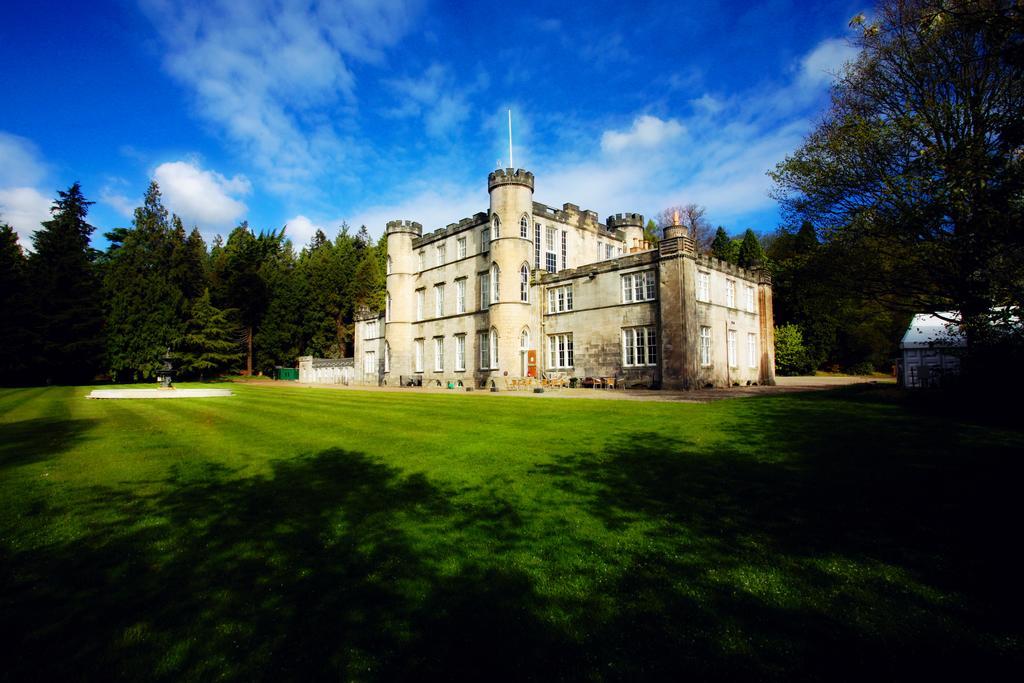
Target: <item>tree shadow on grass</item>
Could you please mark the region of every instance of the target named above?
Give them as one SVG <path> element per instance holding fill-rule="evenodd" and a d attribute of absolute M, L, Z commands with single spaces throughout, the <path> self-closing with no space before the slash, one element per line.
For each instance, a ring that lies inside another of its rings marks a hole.
<path fill-rule="evenodd" d="M 50 459 L 71 448 L 96 424 L 96 420 L 80 419 L 39 418 L 0 424 L 0 470 Z"/>
<path fill-rule="evenodd" d="M 537 674 L 537 667 L 565 673 L 566 660 L 548 663 L 539 654 L 564 653 L 568 658 L 574 648 L 560 632 L 536 616 L 537 598 L 529 578 L 513 569 L 462 564 L 446 572 L 440 561 L 460 551 L 417 531 L 419 520 L 438 518 L 473 525 L 470 511 L 453 509 L 448 495 L 419 475 L 405 476 L 360 454 L 336 449 L 275 464 L 272 477 L 238 478 L 226 468 L 211 466 L 203 473 L 174 474 L 147 496 L 98 487 L 80 515 L 94 523 L 79 540 L 26 551 L 3 550 L 3 639 L 13 656 L 4 662 L 11 678 L 287 678 L 291 679 L 498 678 Z M 489 529 L 499 522 L 492 510 L 484 509 L 482 523 Z"/>
<path fill-rule="evenodd" d="M 1006 540 L 1016 533 L 1009 514 L 1021 470 L 1018 439 L 964 445 L 957 426 L 906 420 L 887 406 L 854 393 L 828 397 L 818 394 L 748 400 L 724 428 L 736 438 L 714 443 L 641 432 L 624 435 L 601 452 L 568 455 L 536 472 L 585 502 L 589 513 L 614 531 L 643 534 L 630 566 L 607 592 L 618 609 L 591 634 L 590 647 L 604 651 L 620 672 L 634 666 L 657 678 L 677 672 L 681 663 L 701 675 L 851 678 L 867 674 L 904 678 L 995 672 L 1010 664 L 1021 664 L 1018 602 L 1005 557 Z M 623 648 L 622 633 L 633 633 L 633 647 Z"/>

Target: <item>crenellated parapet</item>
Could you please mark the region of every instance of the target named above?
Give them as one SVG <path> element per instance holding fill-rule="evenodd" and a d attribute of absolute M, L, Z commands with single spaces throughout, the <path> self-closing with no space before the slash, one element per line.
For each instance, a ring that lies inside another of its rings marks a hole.
<path fill-rule="evenodd" d="M 508 185 L 521 185 L 527 187 L 533 192 L 534 186 L 534 174 L 524 169 L 508 169 L 498 169 L 490 173 L 488 177 L 488 192 L 493 191 L 496 187 Z"/>
<path fill-rule="evenodd" d="M 639 227 L 642 229 L 644 225 L 644 216 L 637 213 L 619 213 L 607 217 L 606 224 L 610 230 L 621 229 L 628 227 Z"/>
<path fill-rule="evenodd" d="M 410 233 L 417 237 L 421 236 L 422 232 L 422 225 L 418 222 L 407 220 L 394 220 L 386 222 L 386 234 L 406 233 Z"/>

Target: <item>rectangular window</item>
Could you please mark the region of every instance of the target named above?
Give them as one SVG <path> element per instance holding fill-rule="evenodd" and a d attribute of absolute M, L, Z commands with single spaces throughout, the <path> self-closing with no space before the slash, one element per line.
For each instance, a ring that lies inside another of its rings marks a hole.
<path fill-rule="evenodd" d="M 648 366 L 657 364 L 657 349 L 655 329 L 653 326 L 623 328 L 623 366 Z"/>
<path fill-rule="evenodd" d="M 438 337 L 434 339 L 434 368 L 435 372 L 441 372 L 444 368 L 444 338 Z"/>
<path fill-rule="evenodd" d="M 368 375 L 376 374 L 377 370 L 377 365 L 374 351 L 366 351 L 364 355 L 364 373 Z"/>
<path fill-rule="evenodd" d="M 710 274 L 706 272 L 698 272 L 697 300 L 706 302 L 710 301 Z"/>
<path fill-rule="evenodd" d="M 750 286 L 745 286 L 746 300 L 746 310 L 749 312 L 755 312 L 755 302 L 754 287 Z"/>
<path fill-rule="evenodd" d="M 567 231 L 562 230 L 561 233 L 561 262 L 563 270 L 567 268 Z"/>
<path fill-rule="evenodd" d="M 466 280 L 463 278 L 456 281 L 456 313 L 466 313 L 465 298 Z"/>
<path fill-rule="evenodd" d="M 606 249 L 605 258 L 609 259 L 613 258 L 614 250 L 613 252 L 614 246 L 610 243 L 606 245 Z"/>
<path fill-rule="evenodd" d="M 418 289 L 416 292 L 416 320 L 424 320 L 424 309 L 425 289 Z"/>
<path fill-rule="evenodd" d="M 603 248 L 603 242 L 599 241 L 597 243 L 597 251 L 596 260 L 600 261 L 602 259 L 604 251 Z"/>
<path fill-rule="evenodd" d="M 653 271 L 642 271 L 644 272 L 627 274 L 622 276 L 622 299 L 624 303 L 640 302 L 654 299 L 655 290 L 654 281 L 655 279 Z"/>
<path fill-rule="evenodd" d="M 455 335 L 455 370 L 460 372 L 465 370 L 465 341 L 466 339 L 465 335 Z"/>
<path fill-rule="evenodd" d="M 435 285 L 435 317 L 442 317 L 444 314 L 444 284 Z"/>
<path fill-rule="evenodd" d="M 734 280 L 726 280 L 726 306 L 730 308 L 736 308 L 736 284 Z"/>
<path fill-rule="evenodd" d="M 481 236 L 481 252 L 487 251 L 489 250 L 490 236 L 490 228 L 483 228 Z"/>
<path fill-rule="evenodd" d="M 490 277 L 489 273 L 484 273 L 479 276 L 480 298 L 479 308 L 482 310 L 488 309 L 490 302 Z"/>
<path fill-rule="evenodd" d="M 535 259 L 535 269 L 540 269 L 541 240 L 541 225 L 535 223 L 534 237 Z"/>
<path fill-rule="evenodd" d="M 548 291 L 548 313 L 555 313 L 573 310 L 573 290 L 572 285 L 565 285 L 565 286 L 550 288 Z"/>
<path fill-rule="evenodd" d="M 737 345 L 736 330 L 727 330 L 727 350 L 729 367 L 735 368 L 738 364 L 737 357 Z"/>
<path fill-rule="evenodd" d="M 548 367 L 552 369 L 567 368 L 572 368 L 574 364 L 573 349 L 573 336 L 571 332 L 567 334 L 558 334 L 549 336 Z"/>
<path fill-rule="evenodd" d="M 751 368 L 757 368 L 757 343 L 756 334 L 752 333 L 748 333 L 748 366 Z"/>
<path fill-rule="evenodd" d="M 465 237 L 457 239 L 457 258 L 462 259 L 466 257 L 467 253 L 467 241 Z"/>
<path fill-rule="evenodd" d="M 379 336 L 378 329 L 378 320 L 371 320 L 366 322 L 365 327 L 365 332 L 364 339 L 374 339 Z"/>
<path fill-rule="evenodd" d="M 446 246 L 443 244 L 438 244 L 436 248 L 437 265 L 440 266 L 444 265 L 446 262 Z"/>
<path fill-rule="evenodd" d="M 487 332 L 479 334 L 479 365 L 480 369 L 490 369 L 491 365 L 490 356 L 490 336 Z"/>
<path fill-rule="evenodd" d="M 419 271 L 421 272 L 426 269 L 425 262 L 425 252 L 421 251 L 418 254 L 418 261 Z"/>
<path fill-rule="evenodd" d="M 711 365 L 711 328 L 706 326 L 701 326 L 700 331 L 700 359 L 701 365 L 706 367 Z"/>
<path fill-rule="evenodd" d="M 414 341 L 414 372 L 421 373 L 423 372 L 423 363 L 424 343 L 424 339 L 418 339 Z"/>
<path fill-rule="evenodd" d="M 557 271 L 556 254 L 547 251 L 546 256 L 546 261 L 545 265 L 547 272 L 554 273 Z"/>

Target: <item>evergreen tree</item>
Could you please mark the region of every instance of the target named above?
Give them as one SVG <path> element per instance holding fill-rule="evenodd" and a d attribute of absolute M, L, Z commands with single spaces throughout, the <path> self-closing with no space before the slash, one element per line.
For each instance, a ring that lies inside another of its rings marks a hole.
<path fill-rule="evenodd" d="M 205 290 L 191 305 L 190 317 L 185 326 L 184 335 L 177 341 L 176 350 L 180 363 L 180 372 L 186 376 L 195 376 L 202 379 L 216 375 L 239 365 L 242 359 L 243 354 L 238 342 L 238 329 L 229 319 L 229 312 L 220 310 L 212 305 L 209 290 Z"/>
<path fill-rule="evenodd" d="M 649 219 L 644 229 L 644 239 L 651 243 L 652 245 L 656 246 L 659 241 L 659 232 L 660 230 L 657 224 L 653 219 Z"/>
<path fill-rule="evenodd" d="M 799 326 L 794 324 L 788 324 L 775 327 L 775 363 L 777 372 L 782 375 L 799 375 L 811 373 L 813 369 L 810 365 L 804 345 L 802 332 Z"/>
<path fill-rule="evenodd" d="M 304 312 L 309 304 L 304 281 L 298 274 L 295 254 L 290 241 L 284 241 L 280 254 L 264 263 L 261 273 L 268 287 L 269 297 L 267 308 L 254 339 L 255 353 L 254 365 L 259 371 L 268 372 L 276 366 L 292 366 L 296 358 L 301 355 L 305 346 L 303 331 Z"/>
<path fill-rule="evenodd" d="M 0 384 L 18 384 L 28 380 L 28 356 L 31 346 L 28 325 L 30 315 L 27 282 L 27 262 L 16 233 L 9 225 L 0 223 L 0 309 L 3 313 L 0 323 Z"/>
<path fill-rule="evenodd" d="M 175 215 L 172 219 L 174 244 L 171 265 L 171 275 L 175 284 L 181 292 L 184 299 L 186 308 L 208 288 L 206 244 L 198 230 L 195 226 L 187 237 L 180 218 Z"/>
<path fill-rule="evenodd" d="M 353 311 L 365 307 L 372 311 L 383 311 L 385 292 L 384 272 L 380 268 L 379 261 L 374 248 L 364 250 L 363 256 L 357 265 L 352 279 L 351 300 Z"/>
<path fill-rule="evenodd" d="M 151 378 L 160 366 L 166 349 L 182 336 L 184 321 L 182 313 L 182 293 L 174 281 L 171 270 L 175 241 L 157 183 L 153 181 L 147 190 L 143 206 L 135 209 L 134 228 L 127 233 L 121 246 L 109 254 L 104 282 L 108 309 L 107 357 L 111 373 L 121 380 L 137 380 Z"/>
<path fill-rule="evenodd" d="M 737 261 L 738 265 L 745 268 L 753 268 L 764 264 L 765 260 L 765 256 L 764 251 L 756 235 L 753 230 L 748 228 L 745 232 L 739 250 Z"/>
<path fill-rule="evenodd" d="M 735 264 L 738 262 L 739 258 L 738 248 L 736 246 L 735 241 L 730 238 L 723 227 L 719 226 L 716 231 L 714 239 L 711 244 L 710 251 L 713 256 L 723 261 Z"/>
<path fill-rule="evenodd" d="M 91 380 L 98 371 L 102 354 L 102 313 L 96 268 L 93 263 L 95 255 L 88 242 L 95 228 L 86 222 L 88 207 L 93 203 L 85 199 L 77 182 L 66 191 L 58 191 L 58 198 L 51 209 L 53 219 L 42 223 L 42 230 L 35 232 L 32 238 L 34 250 L 28 259 L 28 283 L 35 310 L 32 319 L 38 378 L 56 382 L 81 382 Z"/>

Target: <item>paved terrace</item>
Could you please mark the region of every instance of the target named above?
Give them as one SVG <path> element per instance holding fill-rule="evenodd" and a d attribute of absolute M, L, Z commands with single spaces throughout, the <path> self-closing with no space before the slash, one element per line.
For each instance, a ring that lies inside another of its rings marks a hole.
<path fill-rule="evenodd" d="M 776 386 L 749 386 L 681 391 L 634 389 L 593 389 L 545 388 L 543 393 L 535 393 L 531 390 L 500 390 L 494 393 L 486 389 L 476 389 L 471 393 L 462 388 L 450 389 L 439 387 L 394 387 L 356 386 L 314 384 L 264 379 L 240 380 L 247 385 L 269 387 L 296 386 L 351 391 L 446 394 L 460 394 L 514 396 L 529 398 L 574 398 L 600 400 L 623 400 L 704 403 L 724 399 L 830 389 L 848 385 L 879 382 L 894 383 L 895 379 L 857 376 L 808 376 L 804 377 L 776 377 Z"/>

